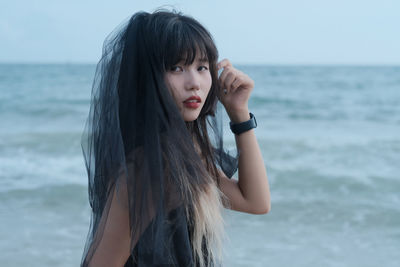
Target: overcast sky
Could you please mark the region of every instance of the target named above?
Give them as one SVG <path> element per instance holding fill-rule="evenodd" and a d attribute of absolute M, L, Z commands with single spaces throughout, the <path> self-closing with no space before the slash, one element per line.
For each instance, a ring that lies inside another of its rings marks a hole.
<path fill-rule="evenodd" d="M 262 1 L 242 0 L 165 1 L 145 0 L 140 1 L 128 0 L 102 1 L 96 0 L 0 0 L 0 62 L 31 62 L 96 63 L 101 55 L 101 48 L 105 37 L 120 23 L 134 13 L 142 10 L 150 12 L 156 8 L 166 4 L 174 6 L 178 10 L 194 17 L 206 26 L 213 35 L 222 58 L 230 58 L 234 63 L 269 64 L 382 64 L 400 65 L 400 0 L 266 0 Z"/>

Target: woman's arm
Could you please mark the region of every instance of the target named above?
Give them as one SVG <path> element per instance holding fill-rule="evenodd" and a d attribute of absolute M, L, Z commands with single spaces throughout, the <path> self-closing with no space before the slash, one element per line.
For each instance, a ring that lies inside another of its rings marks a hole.
<path fill-rule="evenodd" d="M 101 266 L 109 267 L 124 266 L 132 251 L 131 250 L 135 247 L 142 235 L 152 222 L 156 214 L 156 203 L 160 201 L 160 196 L 153 191 L 154 185 L 150 182 L 146 183 L 146 179 L 142 178 L 144 174 L 143 168 L 144 164 L 143 149 L 138 147 L 131 155 L 127 157 L 127 168 L 121 168 L 116 175 L 118 177 L 112 186 L 97 229 L 83 265 L 93 267 Z M 167 213 L 176 208 L 182 203 L 177 192 L 178 189 L 172 181 L 165 176 L 163 206 Z"/>
<path fill-rule="evenodd" d="M 236 145 L 239 152 L 238 181 L 232 180 L 222 174 L 221 189 L 229 199 L 231 204 L 231 208 L 236 210 L 258 214 L 267 213 L 271 209 L 269 183 L 268 182 L 266 170 L 261 152 L 256 138 L 254 128 L 239 135 L 235 135 Z M 234 68 L 226 58 L 218 64 L 218 67 L 224 69 L 219 78 L 221 90 L 220 95 L 220 99 L 233 123 L 238 123 L 246 121 L 250 119 L 248 107 L 248 101 L 251 92 L 254 86 L 254 82 L 244 73 Z"/>
<path fill-rule="evenodd" d="M 154 217 L 155 213 L 152 198 L 152 191 L 143 189 L 143 185 L 139 177 L 141 174 L 141 166 L 143 166 L 142 150 L 139 149 L 135 150 L 136 156 L 136 160 L 132 160 L 128 157 L 127 169 L 120 168 L 116 175 L 117 178 L 111 188 L 97 228 L 90 248 L 86 257 L 84 266 L 88 266 L 92 267 L 103 266 L 117 267 L 124 266 L 131 253 L 131 249 L 135 247 L 141 235 Z M 146 213 L 136 216 L 140 212 L 143 203 L 147 206 Z M 133 196 L 135 201 L 130 201 Z M 131 182 L 128 187 L 128 180 Z M 131 213 L 135 213 L 133 217 Z"/>
<path fill-rule="evenodd" d="M 254 129 L 235 136 L 236 144 L 239 152 L 238 183 L 244 197 L 254 208 L 262 213 L 266 213 L 270 211 L 271 207 L 269 185 L 266 170 L 261 152 L 256 138 Z"/>
<path fill-rule="evenodd" d="M 103 214 L 99 228 L 102 228 L 104 223 L 104 229 L 101 237 L 98 246 L 94 250 L 93 256 L 92 256 L 88 265 L 90 267 L 94 266 L 99 267 L 122 267 L 130 256 L 131 237 L 129 223 L 129 212 L 127 203 L 125 205 L 117 200 L 115 185 L 114 188 L 112 196 L 111 203 L 107 203 L 106 208 L 109 208 L 108 214 Z"/>
<path fill-rule="evenodd" d="M 266 171 L 260 149 L 257 142 L 254 130 L 250 130 L 235 137 L 238 151 L 240 151 L 239 160 L 238 180 L 228 178 L 221 170 L 220 173 L 220 183 L 221 191 L 226 195 L 229 200 L 230 205 L 228 208 L 238 211 L 255 214 L 264 214 L 269 212 L 271 208 L 270 193 Z"/>

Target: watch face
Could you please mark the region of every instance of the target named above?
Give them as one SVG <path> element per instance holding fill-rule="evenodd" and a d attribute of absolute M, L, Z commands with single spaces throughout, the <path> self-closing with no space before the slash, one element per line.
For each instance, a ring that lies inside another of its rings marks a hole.
<path fill-rule="evenodd" d="M 255 116 L 253 114 L 253 118 L 255 125 L 256 126 L 257 126 L 257 122 Z"/>
<path fill-rule="evenodd" d="M 257 126 L 257 122 L 255 117 L 254 114 L 250 113 L 250 120 L 253 121 L 254 125 L 255 128 Z"/>
<path fill-rule="evenodd" d="M 237 135 L 257 127 L 257 123 L 255 117 L 251 112 L 250 115 L 250 119 L 247 121 L 241 123 L 235 124 L 234 125 L 231 121 L 230 123 L 230 127 L 232 132 Z"/>

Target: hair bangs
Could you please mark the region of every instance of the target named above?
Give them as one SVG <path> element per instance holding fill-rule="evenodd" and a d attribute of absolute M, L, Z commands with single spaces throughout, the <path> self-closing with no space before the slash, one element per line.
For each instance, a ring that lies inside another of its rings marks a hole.
<path fill-rule="evenodd" d="M 217 51 L 209 34 L 204 29 L 200 28 L 196 25 L 187 24 L 180 21 L 173 26 L 173 30 L 168 41 L 166 47 L 167 53 L 164 53 L 165 56 L 164 61 L 165 68 L 168 69 L 174 65 L 181 62 L 185 65 L 189 65 L 193 63 L 197 57 L 201 61 L 211 62 L 216 60 L 217 56 Z"/>

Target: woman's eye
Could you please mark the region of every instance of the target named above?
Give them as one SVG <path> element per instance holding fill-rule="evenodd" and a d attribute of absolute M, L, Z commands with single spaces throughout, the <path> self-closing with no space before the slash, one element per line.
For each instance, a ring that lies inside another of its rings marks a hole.
<path fill-rule="evenodd" d="M 174 72 L 178 72 L 183 71 L 182 67 L 178 66 L 172 66 L 170 69 L 170 71 Z"/>
<path fill-rule="evenodd" d="M 198 69 L 198 71 L 204 71 L 208 70 L 208 67 L 206 66 L 200 66 Z"/>

